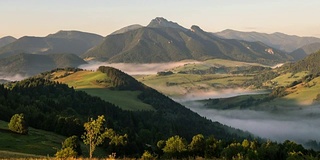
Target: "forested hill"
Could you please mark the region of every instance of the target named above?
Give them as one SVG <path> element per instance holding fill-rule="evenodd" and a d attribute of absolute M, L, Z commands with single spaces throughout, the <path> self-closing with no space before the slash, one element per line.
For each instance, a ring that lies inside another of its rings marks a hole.
<path fill-rule="evenodd" d="M 311 54 L 305 58 L 295 63 L 290 63 L 283 66 L 282 65 L 282 70 L 288 70 L 295 73 L 303 71 L 308 71 L 315 74 L 316 73 L 320 73 L 320 68 L 319 64 L 320 60 L 320 51 L 318 51 L 312 54 Z"/>
<path fill-rule="evenodd" d="M 155 111 L 138 111 L 134 112 L 128 111 L 124 111 L 112 104 L 104 101 L 99 98 L 90 96 L 84 92 L 75 90 L 67 85 L 41 78 L 34 77 L 25 80 L 0 86 L 0 119 L 8 121 L 13 114 L 20 113 L 24 113 L 27 120 L 30 126 L 37 128 L 55 132 L 64 135 L 81 135 L 83 132 L 83 123 L 90 117 L 95 117 L 98 115 L 105 115 L 107 118 L 108 126 L 113 128 L 120 133 L 127 133 L 129 136 L 129 142 L 127 146 L 117 153 L 117 155 L 122 153 L 131 154 L 143 152 L 147 144 L 155 145 L 158 140 L 167 138 L 174 135 L 179 135 L 189 140 L 195 135 L 199 133 L 206 135 L 213 135 L 217 138 L 222 139 L 239 139 L 243 138 L 244 133 L 228 127 L 216 122 L 211 122 L 165 96 L 153 89 L 143 86 L 142 93 L 138 96 L 142 101 L 151 105 L 155 108 Z M 122 73 L 117 70 L 112 68 L 105 68 L 108 73 Z M 127 97 L 118 97 L 122 99 Z"/>

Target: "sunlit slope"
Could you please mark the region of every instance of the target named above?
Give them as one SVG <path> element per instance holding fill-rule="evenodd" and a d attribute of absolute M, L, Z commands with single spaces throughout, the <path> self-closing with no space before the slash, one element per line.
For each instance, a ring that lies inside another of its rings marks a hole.
<path fill-rule="evenodd" d="M 147 85 L 161 92 L 166 95 L 176 97 L 182 96 L 189 93 L 206 92 L 219 89 L 230 88 L 239 88 L 246 80 L 252 78 L 249 76 L 234 75 L 220 74 L 208 74 L 204 75 L 192 74 L 183 74 L 175 73 L 175 74 L 164 76 L 155 75 L 143 76 L 135 76 L 138 80 Z"/>
<path fill-rule="evenodd" d="M 235 61 L 219 59 L 210 59 L 212 60 L 200 61 L 196 61 L 175 67 L 166 71 L 171 73 L 164 75 L 154 75 L 142 76 L 144 75 L 134 76 L 134 77 L 143 83 L 167 95 L 175 97 L 183 96 L 183 95 L 191 93 L 205 92 L 222 89 L 235 88 L 243 88 L 243 85 L 247 80 L 252 79 L 253 75 L 258 73 L 262 69 L 267 69 L 268 67 L 260 64 Z"/>
<path fill-rule="evenodd" d="M 150 105 L 142 102 L 138 97 L 142 91 L 119 90 L 110 90 L 113 86 L 110 78 L 106 74 L 99 71 L 79 71 L 75 72 L 63 71 L 58 71 L 53 73 L 52 74 L 54 79 L 59 82 L 67 84 L 71 87 L 74 87 L 75 89 L 84 91 L 93 96 L 97 96 L 104 100 L 119 106 L 121 108 L 127 110 L 153 110 L 153 107 Z M 68 76 L 62 76 L 66 74 Z"/>

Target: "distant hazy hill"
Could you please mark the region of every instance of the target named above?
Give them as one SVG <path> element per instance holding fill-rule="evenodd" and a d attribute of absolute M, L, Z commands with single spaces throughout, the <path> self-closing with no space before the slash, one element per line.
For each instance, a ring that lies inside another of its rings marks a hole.
<path fill-rule="evenodd" d="M 291 56 L 293 57 L 297 60 L 303 59 L 304 58 L 311 54 L 316 52 L 320 50 L 320 42 L 316 42 L 316 43 L 309 44 L 302 47 L 290 53 Z"/>
<path fill-rule="evenodd" d="M 135 25 L 131 25 L 120 29 L 110 34 L 119 34 L 134 30 L 138 29 L 143 27 L 144 26 L 137 24 L 133 24 Z"/>
<path fill-rule="evenodd" d="M 320 38 L 310 37 L 301 37 L 292 35 L 288 35 L 281 33 L 277 32 L 272 34 L 261 33 L 255 32 L 244 32 L 227 29 L 227 30 L 222 31 L 214 34 L 223 38 L 231 39 L 235 39 L 249 41 L 254 42 L 259 41 L 266 44 L 270 46 L 287 52 L 291 52 L 305 45 L 310 44 L 316 42 L 320 42 Z"/>
<path fill-rule="evenodd" d="M 292 59 L 290 56 L 283 52 L 259 42 L 249 42 L 234 40 L 222 39 L 202 30 L 197 26 L 192 26 L 191 29 L 185 29 L 176 23 L 168 21 L 162 18 L 153 19 L 148 26 L 122 33 L 107 36 L 101 44 L 91 49 L 82 56 L 84 58 L 95 58 L 96 60 L 114 62 L 137 63 L 145 63 L 162 62 L 177 61 L 185 59 L 206 60 L 204 59 L 218 58 L 242 61 L 251 62 L 257 62 L 267 64 L 273 64 L 287 61 Z"/>
<path fill-rule="evenodd" d="M 45 55 L 27 54 L 21 53 L 23 54 L 19 54 L 11 56 L 6 58 L 0 59 L 0 74 L 2 74 L 2 76 L 8 76 L 17 74 L 26 75 L 33 75 L 37 74 L 41 72 L 48 71 L 57 68 L 73 67 L 77 67 L 82 64 L 83 64 L 87 63 L 77 56 L 72 54 L 51 54 Z"/>
<path fill-rule="evenodd" d="M 76 31 L 60 31 L 56 33 L 48 35 L 47 37 L 30 37 L 26 36 L 19 39 L 14 42 L 7 45 L 1 48 L 0 49 L 0 58 L 6 57 L 16 53 L 22 52 L 27 53 L 37 54 L 60 53 L 70 53 L 80 55 L 87 51 L 87 50 L 103 41 L 103 37 L 95 34 L 88 33 Z"/>
<path fill-rule="evenodd" d="M 0 47 L 2 47 L 17 40 L 17 39 L 11 36 L 5 36 L 7 37 L 0 38 Z"/>

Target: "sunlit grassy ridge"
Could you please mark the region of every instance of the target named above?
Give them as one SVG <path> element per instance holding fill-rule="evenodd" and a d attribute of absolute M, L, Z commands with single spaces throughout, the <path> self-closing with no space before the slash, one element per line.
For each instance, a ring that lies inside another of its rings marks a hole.
<path fill-rule="evenodd" d="M 125 91 L 111 90 L 107 88 L 112 87 L 112 85 L 110 82 L 110 78 L 105 74 L 99 71 L 77 71 L 79 72 L 69 73 L 70 75 L 60 78 L 55 79 L 62 83 L 68 84 L 71 88 L 71 86 L 78 90 L 84 91 L 93 96 L 97 96 L 104 100 L 114 104 L 125 110 L 153 110 L 153 107 L 150 105 L 143 102 L 137 98 L 141 92 L 139 91 Z M 65 71 L 60 71 L 52 74 L 54 77 L 58 77 L 67 72 Z"/>

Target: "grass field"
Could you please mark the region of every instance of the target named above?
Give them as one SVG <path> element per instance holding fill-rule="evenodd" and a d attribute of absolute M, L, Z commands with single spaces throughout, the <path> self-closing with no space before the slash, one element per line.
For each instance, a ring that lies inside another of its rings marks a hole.
<path fill-rule="evenodd" d="M 253 77 L 249 77 L 240 75 L 218 74 L 208 74 L 204 75 L 192 74 L 171 74 L 173 75 L 163 76 L 154 75 L 144 76 L 135 76 L 139 81 L 161 92 L 166 95 L 174 97 L 178 97 L 191 92 L 206 91 L 210 91 L 215 90 L 221 88 L 238 87 L 242 84 L 247 80 Z"/>
<path fill-rule="evenodd" d="M 141 92 L 139 91 L 121 91 L 111 90 L 103 88 L 84 88 L 79 90 L 84 91 L 93 96 L 95 96 L 99 97 L 104 100 L 117 105 L 121 108 L 125 110 L 134 110 L 132 111 L 139 110 L 153 110 L 153 108 L 151 105 L 143 103 L 142 101 L 137 98 L 138 96 Z"/>
<path fill-rule="evenodd" d="M 79 71 L 62 78 L 54 79 L 57 81 L 64 83 L 77 90 L 81 90 L 93 96 L 97 96 L 106 101 L 114 104 L 125 110 L 137 111 L 138 110 L 153 110 L 153 107 L 151 105 L 144 103 L 138 99 L 138 95 L 142 92 L 138 91 L 120 91 L 107 89 L 112 85 L 107 82 L 99 83 L 96 81 L 108 81 L 109 79 L 107 75 L 99 71 L 94 72 L 92 71 Z M 54 75 L 61 76 L 61 73 L 53 73 Z"/>
<path fill-rule="evenodd" d="M 300 79 L 308 74 L 308 72 L 300 72 L 295 74 L 289 73 L 287 73 L 277 77 L 270 81 L 272 81 L 272 82 L 277 84 L 279 86 L 286 86 L 290 84 L 295 81 L 300 80 Z"/>
<path fill-rule="evenodd" d="M 90 71 L 78 71 L 80 72 L 76 72 L 68 76 L 58 79 L 57 80 L 57 81 L 68 84 L 69 86 L 73 86 L 75 89 L 88 88 L 104 88 L 109 85 L 107 84 L 103 84 L 97 83 L 97 80 L 108 80 L 109 78 L 103 73 L 99 71 L 94 72 Z"/>
<path fill-rule="evenodd" d="M 198 70 L 205 70 L 210 68 L 211 67 L 217 67 L 221 66 L 228 67 L 232 67 L 249 66 L 263 66 L 263 65 L 256 63 L 251 63 L 235 61 L 219 59 L 211 59 L 201 62 L 191 62 L 182 66 L 177 67 L 172 69 L 171 70 L 176 73 L 180 71 L 186 71 L 195 69 Z"/>
<path fill-rule="evenodd" d="M 45 131 L 32 128 L 29 127 L 29 131 L 28 135 L 22 135 L 11 132 L 8 130 L 8 122 L 0 121 L 0 159 L 5 158 L 33 158 L 52 157 L 61 147 L 62 142 L 66 139 L 66 137 L 50 132 Z M 98 157 L 107 157 L 106 153 L 101 148 L 97 148 L 94 154 Z M 84 157 L 88 157 L 88 147 L 81 143 L 81 147 Z"/>
<path fill-rule="evenodd" d="M 61 142 L 63 142 L 65 138 L 64 136 L 60 136 L 51 132 L 48 132 L 31 128 L 29 128 L 29 134 L 27 135 L 22 135 L 11 132 L 7 132 L 5 131 L 8 127 L 8 122 L 0 121 L 0 128 L 2 129 L 0 132 L 0 150 L 5 151 L 14 152 L 32 154 L 28 156 L 32 156 L 37 155 L 48 156 L 46 155 L 52 156 L 56 153 L 57 149 L 61 148 Z M 20 156 L 24 156 L 23 154 Z"/>

